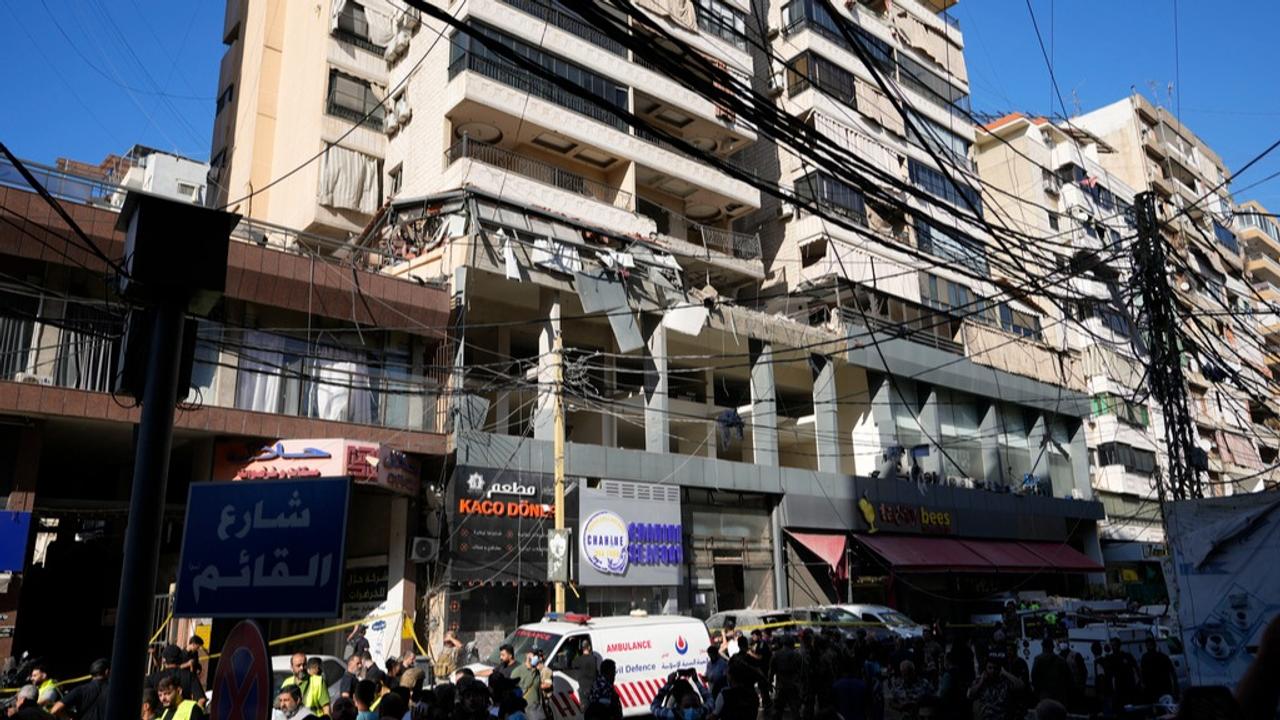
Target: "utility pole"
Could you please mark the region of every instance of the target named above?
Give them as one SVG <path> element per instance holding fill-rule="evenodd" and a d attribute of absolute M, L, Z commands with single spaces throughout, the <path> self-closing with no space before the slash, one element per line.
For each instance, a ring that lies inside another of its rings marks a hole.
<path fill-rule="evenodd" d="M 1150 366 L 1147 375 L 1152 395 L 1160 404 L 1163 415 L 1168 456 L 1167 491 L 1174 500 L 1204 497 L 1199 473 L 1207 468 L 1207 456 L 1196 444 L 1194 428 L 1189 412 L 1181 360 L 1181 344 L 1173 289 L 1170 285 L 1165 242 L 1161 236 L 1154 192 L 1146 191 L 1135 196 L 1134 209 L 1136 214 L 1137 238 L 1134 251 L 1135 273 L 1142 302 L 1138 326 L 1133 329 L 1140 343 L 1145 330 Z M 1157 473 L 1157 488 L 1162 505 L 1166 494 L 1166 483 L 1160 481 Z"/>
<path fill-rule="evenodd" d="M 563 342 L 561 332 L 556 328 L 553 340 L 554 366 L 554 434 L 553 438 L 554 472 L 555 529 L 562 532 L 565 528 L 565 424 L 563 400 Z M 565 583 L 558 579 L 555 583 L 554 609 L 558 614 L 566 611 Z"/>

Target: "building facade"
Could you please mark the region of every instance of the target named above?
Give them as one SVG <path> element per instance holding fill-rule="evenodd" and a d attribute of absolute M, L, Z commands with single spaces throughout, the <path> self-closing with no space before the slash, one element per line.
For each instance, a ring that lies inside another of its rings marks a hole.
<path fill-rule="evenodd" d="M 1116 151 L 1098 156 L 1103 168 L 1132 187 L 1153 191 L 1159 199 L 1158 211 L 1171 252 L 1176 297 L 1185 316 L 1192 319 L 1184 325 L 1188 346 L 1184 353 L 1189 403 L 1199 445 L 1208 455 L 1206 495 L 1218 496 L 1261 489 L 1271 469 L 1261 460 L 1260 444 L 1266 448 L 1272 434 L 1254 420 L 1274 412 L 1275 403 L 1257 311 L 1263 305 L 1249 277 L 1258 271 L 1250 267 L 1233 226 L 1234 203 L 1226 187 L 1229 172 L 1217 154 L 1167 110 L 1137 94 L 1072 119 L 1072 125 L 1092 133 Z"/>
<path fill-rule="evenodd" d="M 247 223 L 240 224 L 230 243 L 225 293 L 210 313 L 187 324 L 195 332 L 194 361 L 188 391 L 176 414 L 156 594 L 156 626 L 164 620 L 176 575 L 188 487 L 193 483 L 285 472 L 269 461 L 263 447 L 290 451 L 296 438 L 325 450 L 325 474 L 353 476 L 343 613 L 348 620 L 401 609 L 416 621 L 418 566 L 408 555 L 410 538 L 425 534 L 434 510 L 423 479 L 439 478 L 447 446 L 440 419 L 445 376 L 433 369 L 447 351 L 448 290 L 350 267 L 304 248 L 321 240 L 296 233 L 290 250 L 262 244 Z M 71 230 L 11 167 L 0 168 L 0 206 L 13 221 L 0 228 L 0 349 L 0 490 L 6 510 L 25 516 L 31 527 L 24 561 L 0 571 L 0 657 L 27 652 L 49 658 L 56 677 L 73 677 L 111 645 L 132 473 L 133 434 L 140 412 L 135 401 L 115 393 L 126 310 L 106 284 L 110 269 L 73 237 Z M 28 164 L 76 223 L 109 258 L 124 254 L 125 237 L 114 200 L 131 188 L 76 174 Z M 270 632 L 281 635 L 320 627 L 321 621 L 273 621 Z M 329 634 L 305 649 L 315 653 L 341 654 L 342 642 Z M 376 652 L 384 656 L 402 653 L 398 623 Z M 161 638 L 186 641 L 192 625 L 174 621 Z M 356 283 L 365 302 L 353 308 L 350 299 Z"/>

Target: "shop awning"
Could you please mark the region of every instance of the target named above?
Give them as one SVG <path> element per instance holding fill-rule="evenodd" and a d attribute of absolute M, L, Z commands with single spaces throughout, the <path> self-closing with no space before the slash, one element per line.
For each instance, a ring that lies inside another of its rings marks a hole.
<path fill-rule="evenodd" d="M 1072 572 L 1104 572 L 1104 567 L 1087 556 L 1064 543 L 1044 542 L 1023 542 L 1022 545 L 1044 559 L 1056 570 Z"/>
<path fill-rule="evenodd" d="M 787 533 L 799 544 L 813 553 L 830 566 L 833 571 L 839 574 L 843 572 L 847 537 L 846 533 L 819 533 L 799 532 L 787 530 Z"/>
<path fill-rule="evenodd" d="M 1026 571 L 1032 572 L 1052 568 L 1051 564 L 1045 559 L 1018 542 L 985 540 L 960 540 L 964 545 L 991 562 L 997 572 Z"/>
<path fill-rule="evenodd" d="M 1063 543 L 984 540 L 965 540 L 950 538 L 872 535 L 854 535 L 857 540 L 885 560 L 894 570 L 914 572 L 959 572 L 980 573 L 1056 571 L 1063 572 L 1103 572 L 1103 567 L 1078 551 Z"/>
<path fill-rule="evenodd" d="M 985 558 L 955 539 L 905 536 L 855 535 L 856 539 L 881 557 L 896 570 L 903 570 L 915 572 L 993 572 L 995 567 Z"/>

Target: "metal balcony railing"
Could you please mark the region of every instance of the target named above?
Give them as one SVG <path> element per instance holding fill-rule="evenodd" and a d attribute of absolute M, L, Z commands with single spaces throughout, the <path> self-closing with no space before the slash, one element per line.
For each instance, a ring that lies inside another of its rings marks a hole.
<path fill-rule="evenodd" d="M 670 228 L 673 220 L 681 220 L 686 230 L 686 236 L 681 238 L 673 233 L 665 233 L 678 240 L 683 240 L 692 244 L 701 246 L 708 250 L 722 253 L 739 259 L 752 260 L 761 258 L 761 246 L 758 234 L 741 232 L 709 226 L 673 212 L 660 206 L 654 205 L 640 213 L 655 220 L 660 226 Z"/>
<path fill-rule="evenodd" d="M 941 322 L 941 318 L 930 316 L 906 322 L 895 322 L 860 313 L 856 308 L 842 307 L 840 311 L 841 319 L 847 323 L 869 326 L 868 329 L 878 334 L 901 338 L 946 352 L 963 356 L 965 352 L 963 343 L 942 337 L 933 332 L 935 326 Z"/>
<path fill-rule="evenodd" d="M 632 194 L 602 182 L 595 181 L 551 164 L 522 155 L 506 149 L 464 137 L 446 150 L 446 165 L 450 165 L 461 159 L 470 159 L 508 171 L 561 189 L 588 197 L 600 202 L 630 211 L 634 211 L 634 199 Z"/>
<path fill-rule="evenodd" d="M 374 43 L 367 38 L 344 28 L 339 27 L 332 32 L 333 36 L 341 42 L 349 44 L 380 56 L 384 54 L 386 49 L 385 47 Z"/>
<path fill-rule="evenodd" d="M 606 124 L 625 132 L 628 126 L 621 118 L 595 103 L 573 94 L 543 79 L 510 65 L 492 60 L 467 52 L 456 59 L 449 65 L 449 79 L 453 78 L 463 71 L 475 72 L 483 76 Z M 601 102 L 608 103 L 607 99 L 601 98 Z"/>
<path fill-rule="evenodd" d="M 613 54 L 626 57 L 627 52 L 625 46 L 574 14 L 560 8 L 555 0 L 501 0 L 508 5 L 566 31 Z"/>

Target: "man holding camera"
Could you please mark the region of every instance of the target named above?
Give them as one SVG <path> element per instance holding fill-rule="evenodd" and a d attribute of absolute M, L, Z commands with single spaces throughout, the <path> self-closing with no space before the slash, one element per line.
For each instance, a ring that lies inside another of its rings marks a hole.
<path fill-rule="evenodd" d="M 651 702 L 651 714 L 655 720 L 704 720 L 711 714 L 713 707 L 712 697 L 706 686 L 700 682 L 695 668 L 687 668 L 669 674 L 665 683 Z"/>

